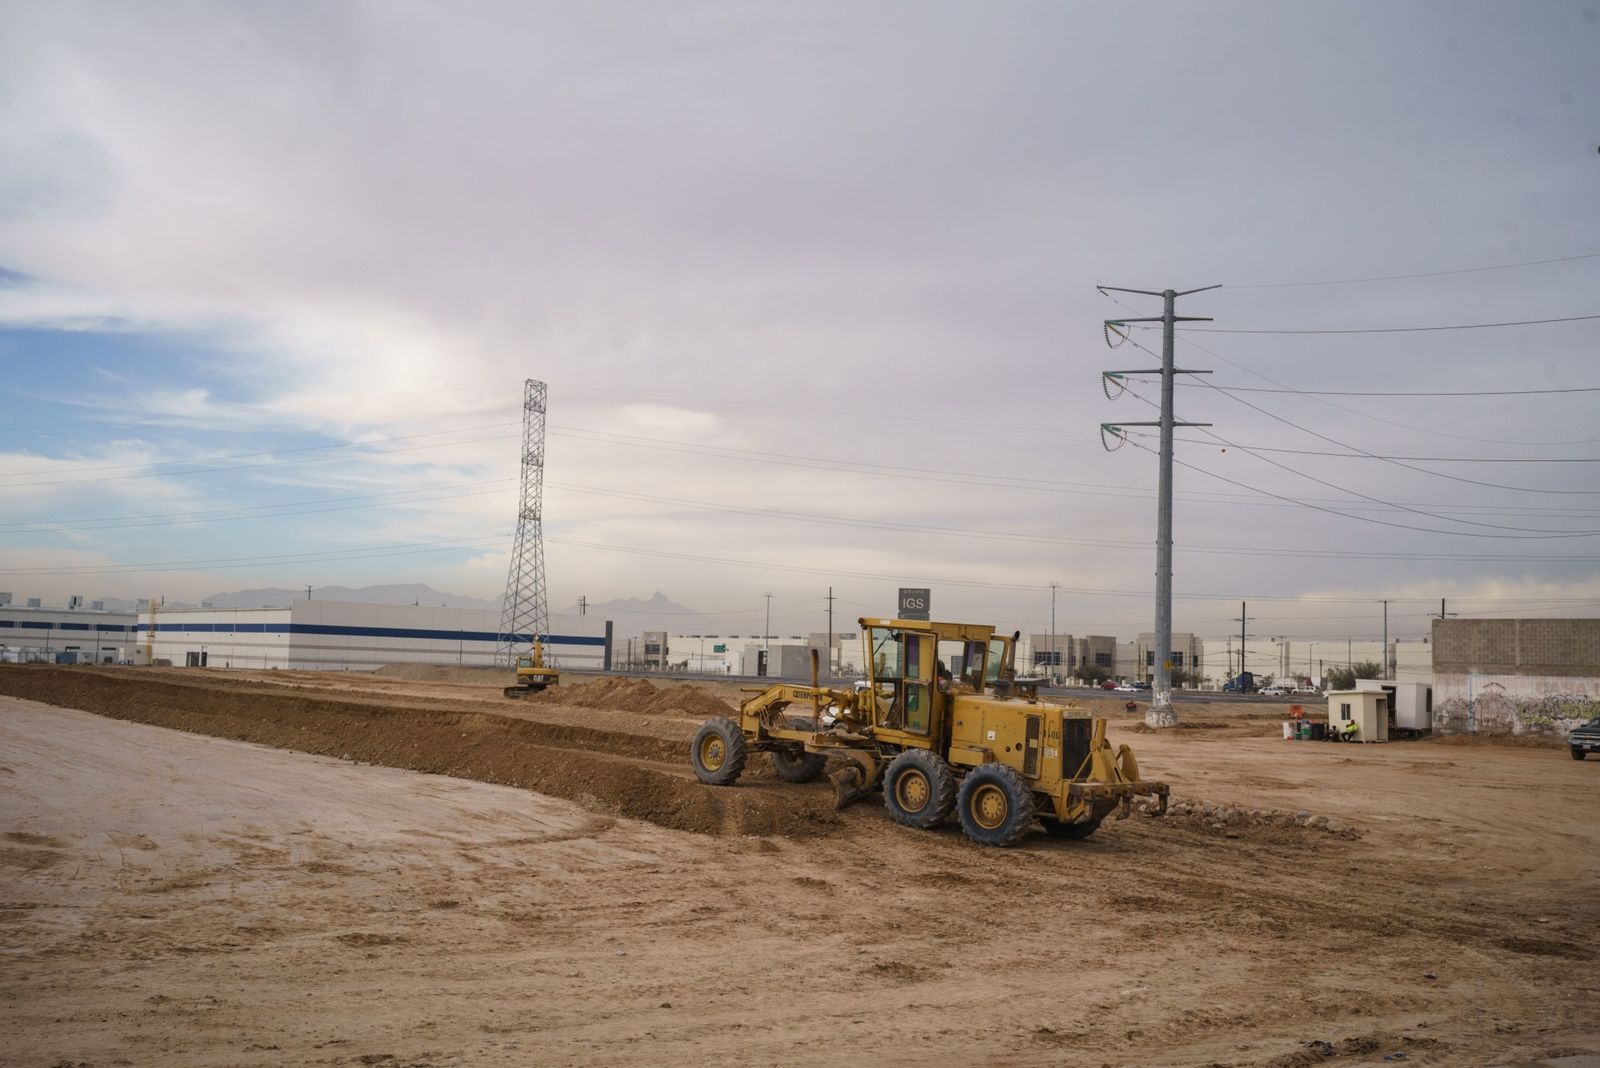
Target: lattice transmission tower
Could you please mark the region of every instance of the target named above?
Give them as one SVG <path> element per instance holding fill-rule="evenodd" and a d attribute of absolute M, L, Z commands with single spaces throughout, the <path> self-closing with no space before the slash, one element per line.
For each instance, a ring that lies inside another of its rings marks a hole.
<path fill-rule="evenodd" d="M 534 639 L 548 643 L 548 611 L 542 536 L 542 507 L 547 389 L 546 383 L 529 379 L 525 381 L 521 469 L 521 490 L 518 517 L 503 604 L 496 664 L 502 666 L 513 665 L 519 649 L 531 648 Z M 546 649 L 545 663 L 554 663 Z"/>

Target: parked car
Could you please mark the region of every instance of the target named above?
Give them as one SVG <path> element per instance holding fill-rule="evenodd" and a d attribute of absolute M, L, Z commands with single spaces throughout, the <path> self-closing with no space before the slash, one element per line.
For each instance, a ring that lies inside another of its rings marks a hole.
<path fill-rule="evenodd" d="M 1274 684 L 1260 691 L 1263 696 L 1288 696 L 1291 692 L 1291 688 L 1283 685 Z"/>
<path fill-rule="evenodd" d="M 1295 695 L 1320 696 L 1322 692 L 1314 686 L 1304 685 L 1294 686 L 1291 692 Z"/>
<path fill-rule="evenodd" d="M 1116 690 L 1118 687 L 1116 683 L 1110 680 L 1105 680 L 1100 683 L 1100 687 L 1104 690 Z"/>
<path fill-rule="evenodd" d="M 1139 689 L 1134 683 L 1122 683 L 1115 686 L 1114 691 L 1119 692 L 1136 693 Z"/>
<path fill-rule="evenodd" d="M 1600 751 L 1600 717 L 1596 717 L 1573 729 L 1569 736 L 1569 747 L 1573 759 L 1583 760 L 1589 752 Z"/>

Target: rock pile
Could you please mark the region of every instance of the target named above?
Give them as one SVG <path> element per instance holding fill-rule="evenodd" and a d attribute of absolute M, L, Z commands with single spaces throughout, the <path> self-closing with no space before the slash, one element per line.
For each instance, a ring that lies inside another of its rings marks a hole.
<path fill-rule="evenodd" d="M 1196 800 L 1177 800 L 1170 803 L 1166 818 L 1184 821 L 1217 831 L 1226 832 L 1248 827 L 1297 827 L 1350 839 L 1361 837 L 1359 832 L 1342 820 L 1301 810 L 1253 809 Z M 1139 807 L 1144 814 L 1154 816 L 1157 805 L 1147 802 Z"/>

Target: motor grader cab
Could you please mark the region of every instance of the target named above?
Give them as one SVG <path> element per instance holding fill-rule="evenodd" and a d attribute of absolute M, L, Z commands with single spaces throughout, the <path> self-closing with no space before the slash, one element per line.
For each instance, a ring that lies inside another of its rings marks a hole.
<path fill-rule="evenodd" d="M 1141 780 L 1133 753 L 1125 744 L 1114 751 L 1105 737 L 1105 721 L 1075 709 L 1038 703 L 1036 692 L 1015 677 L 1015 635 L 1008 638 L 983 625 L 866 618 L 860 620 L 868 686 L 858 691 L 824 689 L 817 685 L 815 656 L 811 687 L 780 683 L 760 691 L 742 703 L 738 721 L 718 717 L 701 726 L 691 746 L 691 762 L 701 782 L 729 786 L 737 780 L 752 749 L 769 753 L 779 778 L 802 783 L 820 777 L 831 755 L 840 759 L 832 777 L 840 807 L 881 787 L 890 817 L 907 826 L 930 830 L 955 813 L 968 837 L 985 845 L 1008 846 L 1022 840 L 1037 818 L 1052 835 L 1085 838 L 1114 810 L 1126 815 L 1135 796 L 1153 796 L 1164 810 L 1169 789 L 1163 783 Z"/>
<path fill-rule="evenodd" d="M 503 689 L 504 696 L 514 698 L 541 692 L 548 687 L 559 684 L 559 671 L 554 665 L 546 665 L 541 642 L 535 641 L 529 653 L 518 655 L 515 662 L 517 684 Z"/>

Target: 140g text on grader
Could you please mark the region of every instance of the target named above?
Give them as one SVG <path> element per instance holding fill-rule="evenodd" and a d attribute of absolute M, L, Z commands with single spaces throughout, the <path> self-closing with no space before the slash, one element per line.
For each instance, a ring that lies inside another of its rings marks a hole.
<path fill-rule="evenodd" d="M 1014 671 L 1015 642 L 982 625 L 862 618 L 860 622 L 868 663 L 868 687 L 852 692 L 819 687 L 814 653 L 812 686 L 777 683 L 742 702 L 738 721 L 718 716 L 698 729 L 691 747 L 691 762 L 702 783 L 731 786 L 739 777 L 752 750 L 769 752 L 776 773 L 787 782 L 808 782 L 821 775 L 830 755 L 847 761 L 832 776 L 841 806 L 880 786 L 889 815 L 903 825 L 930 830 L 955 812 L 967 836 L 984 845 L 1011 846 L 1023 839 L 1037 818 L 1049 833 L 1068 838 L 1087 838 L 1115 810 L 1126 816 L 1135 796 L 1155 796 L 1164 812 L 1168 785 L 1141 779 L 1134 755 L 1126 744 L 1113 751 L 1105 736 L 1105 719 L 1037 701 L 1036 691 L 1019 684 Z M 945 670 L 946 662 L 960 666 L 959 674 Z"/>

